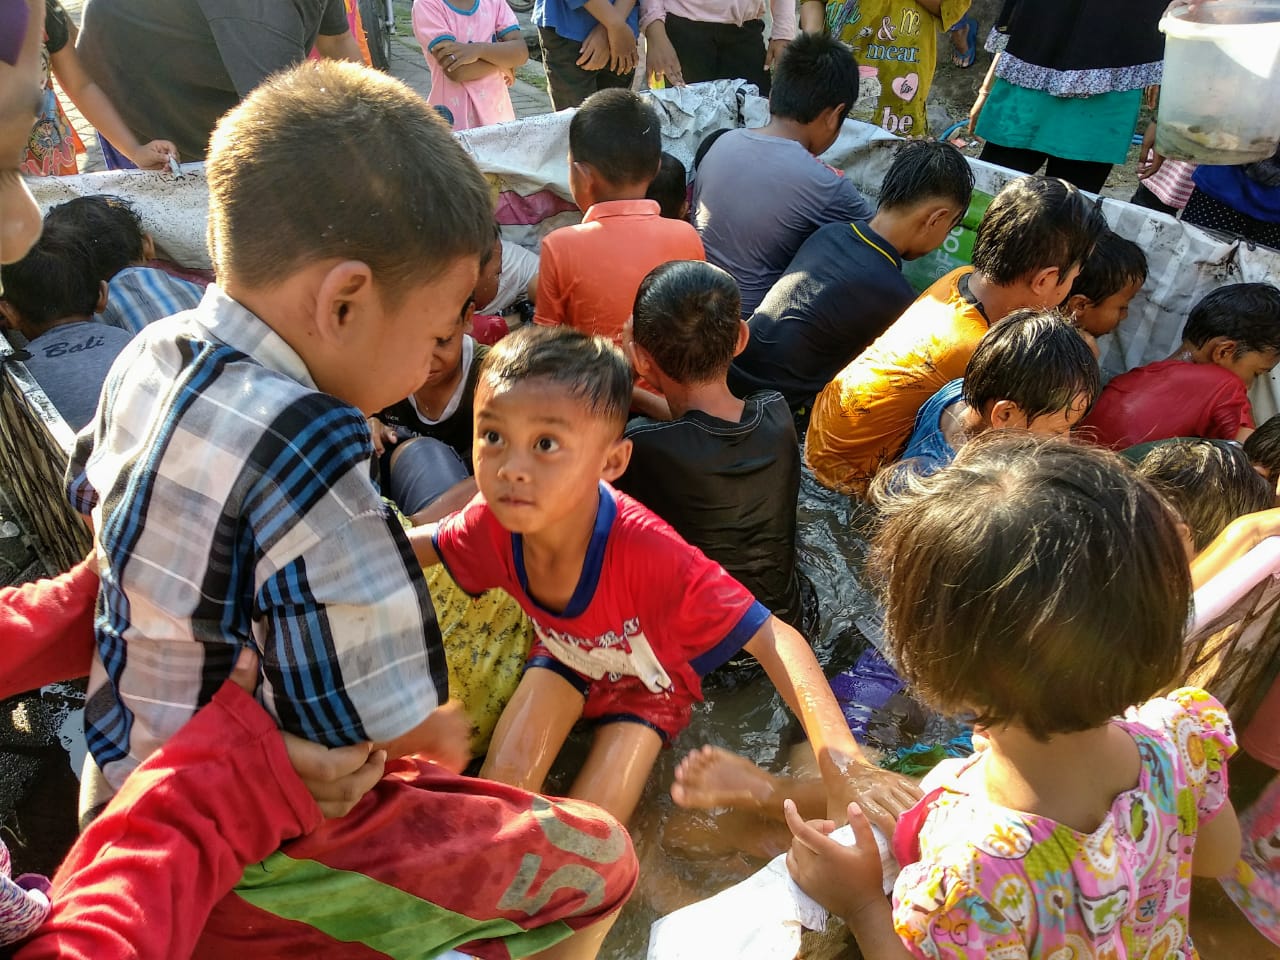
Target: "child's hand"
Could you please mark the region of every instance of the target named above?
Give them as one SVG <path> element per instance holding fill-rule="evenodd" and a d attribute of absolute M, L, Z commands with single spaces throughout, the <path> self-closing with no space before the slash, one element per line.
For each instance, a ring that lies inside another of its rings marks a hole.
<path fill-rule="evenodd" d="M 475 62 L 480 59 L 480 53 L 473 45 L 454 41 L 445 41 L 433 48 L 433 54 L 449 74 L 461 67 Z"/>
<path fill-rule="evenodd" d="M 460 773 L 471 760 L 470 740 L 471 724 L 460 701 L 452 699 L 445 704 L 437 708 L 418 729 L 415 736 L 415 752 L 455 773 Z"/>
<path fill-rule="evenodd" d="M 1138 179 L 1145 179 L 1155 174 L 1161 167 L 1165 158 L 1155 151 L 1155 145 L 1156 123 L 1150 122 L 1144 134 L 1138 157 Z"/>
<path fill-rule="evenodd" d="M 637 39 L 625 21 L 619 25 L 608 28 L 608 36 L 610 52 L 609 66 L 612 71 L 619 74 L 624 74 L 634 70 L 638 59 Z"/>
<path fill-rule="evenodd" d="M 385 452 L 388 445 L 393 445 L 398 442 L 398 435 L 394 428 L 384 424 L 376 417 L 369 417 L 367 421 L 371 435 L 374 452 L 376 456 L 381 457 Z"/>
<path fill-rule="evenodd" d="M 128 159 L 141 169 L 150 170 L 160 170 L 168 168 L 169 157 L 178 158 L 178 152 L 176 147 L 172 142 L 165 140 L 153 140 L 139 147 Z"/>
<path fill-rule="evenodd" d="M 610 63 L 610 50 L 608 33 L 603 24 L 597 24 L 591 31 L 580 47 L 580 56 L 575 63 L 584 70 L 593 71 L 601 69 Z"/>
<path fill-rule="evenodd" d="M 509 88 L 513 86 L 515 81 L 515 72 L 513 68 L 505 67 L 501 67 L 498 72 L 502 77 L 506 86 Z"/>
<path fill-rule="evenodd" d="M 790 41 L 786 40 L 772 39 L 768 42 L 766 53 L 764 67 L 768 70 L 775 66 L 778 62 L 784 49 L 786 48 Z"/>
<path fill-rule="evenodd" d="M 912 807 L 922 795 L 917 783 L 902 775 L 864 762 L 846 760 L 837 778 L 824 769 L 824 780 L 828 788 L 828 815 L 835 819 L 841 816 L 851 803 L 856 804 L 869 820 L 888 837 L 892 836 L 898 817 Z"/>
<path fill-rule="evenodd" d="M 836 826 L 831 820 L 802 821 L 794 802 L 789 799 L 783 803 L 784 816 L 793 836 L 793 842 L 786 858 L 788 870 L 798 886 L 831 913 L 847 922 L 870 904 L 884 900 L 882 864 L 876 841 L 867 820 L 856 803 L 849 804 L 847 812 L 856 843 L 851 848 L 829 839 Z"/>

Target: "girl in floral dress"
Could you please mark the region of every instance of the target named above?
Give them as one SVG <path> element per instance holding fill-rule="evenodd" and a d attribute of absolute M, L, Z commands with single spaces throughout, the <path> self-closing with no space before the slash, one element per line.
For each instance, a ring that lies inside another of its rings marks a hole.
<path fill-rule="evenodd" d="M 944 761 L 922 783 L 926 795 L 898 824 L 892 847 L 902 867 L 891 903 L 882 896 L 880 856 L 856 804 L 848 812 L 858 843 L 849 849 L 829 840 L 830 821 L 802 821 L 788 801 L 787 817 L 794 836 L 788 864 L 799 885 L 848 923 L 867 959 L 912 957 L 1070 960 L 1196 957 L 1187 929 L 1192 875 L 1223 876 L 1235 869 L 1242 835 L 1227 794 L 1226 760 L 1236 747 L 1226 711 L 1204 691 L 1186 688 L 1158 697 L 1180 674 L 1190 592 L 1189 573 L 1173 516 L 1154 491 L 1109 452 L 997 431 L 969 442 L 949 469 L 929 477 L 896 481 L 884 504 L 886 519 L 875 545 L 875 562 L 885 584 L 887 634 L 894 657 L 915 693 L 942 710 L 973 715 L 989 746 L 968 759 Z"/>

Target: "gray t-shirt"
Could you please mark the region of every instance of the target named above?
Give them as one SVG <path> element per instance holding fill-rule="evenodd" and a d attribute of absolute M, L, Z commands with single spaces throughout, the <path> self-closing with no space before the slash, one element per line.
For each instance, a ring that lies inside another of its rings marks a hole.
<path fill-rule="evenodd" d="M 77 50 L 91 76 L 96 80 L 140 142 L 161 138 L 174 141 L 183 160 L 204 159 L 209 135 L 220 117 L 270 74 L 300 62 L 312 48 L 318 35 L 337 36 L 349 30 L 343 0 L 86 0 Z"/>
<path fill-rule="evenodd" d="M 819 227 L 832 222 L 870 219 L 874 208 L 849 180 L 836 174 L 795 141 L 746 130 L 730 130 L 714 143 L 698 168 L 693 195 L 693 223 L 700 233 L 708 260 L 732 274 L 741 287 L 743 316 L 750 315 L 788 266 L 803 242 Z"/>
<path fill-rule="evenodd" d="M 26 348 L 31 357 L 25 364 L 64 419 L 73 430 L 80 431 L 94 416 L 104 380 L 117 355 L 132 338 L 128 332 L 101 322 L 81 321 L 57 326 L 29 342 Z"/>

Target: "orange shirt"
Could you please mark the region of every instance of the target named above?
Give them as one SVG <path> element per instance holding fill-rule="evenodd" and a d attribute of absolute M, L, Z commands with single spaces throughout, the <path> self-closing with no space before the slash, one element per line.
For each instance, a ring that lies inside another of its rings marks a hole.
<path fill-rule="evenodd" d="M 899 458 L 910 436 L 918 410 L 941 386 L 964 375 L 965 367 L 989 325 L 976 305 L 967 302 L 958 289 L 959 278 L 972 272 L 973 267 L 962 267 L 939 279 L 916 300 L 890 328 L 839 373 L 816 397 L 806 438 L 806 460 L 820 482 L 835 490 L 863 497 L 877 470 Z"/>
<path fill-rule="evenodd" d="M 566 325 L 585 333 L 602 335 L 619 344 L 641 280 L 655 267 L 673 260 L 705 260 L 705 252 L 696 230 L 690 223 L 660 217 L 658 202 L 646 199 L 598 202 L 588 209 L 581 223 L 554 230 L 542 240 L 535 322 L 547 326 Z"/>

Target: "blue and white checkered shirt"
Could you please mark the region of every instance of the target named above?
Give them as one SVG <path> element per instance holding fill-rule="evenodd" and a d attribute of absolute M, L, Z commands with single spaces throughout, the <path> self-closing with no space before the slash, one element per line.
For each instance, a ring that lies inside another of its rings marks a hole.
<path fill-rule="evenodd" d="M 109 783 L 117 790 L 127 774 L 183 725 L 227 677 L 240 648 L 251 643 L 262 656 L 261 699 L 283 729 L 328 746 L 393 739 L 418 725 L 448 694 L 442 645 L 425 582 L 400 524 L 384 504 L 370 478 L 371 439 L 361 412 L 317 389 L 301 359 L 269 326 L 211 284 L 197 309 L 152 324 L 123 351 L 108 376 L 96 418 L 81 434 L 67 474 L 71 502 L 95 519 L 102 582 L 96 628 L 98 651 L 90 676 L 85 722 L 88 747 Z"/>
<path fill-rule="evenodd" d="M 101 316 L 102 320 L 136 335 L 151 322 L 197 307 L 203 294 L 197 284 L 170 275 L 158 268 L 143 266 L 131 266 L 119 271 L 108 283 L 108 302 Z"/>

